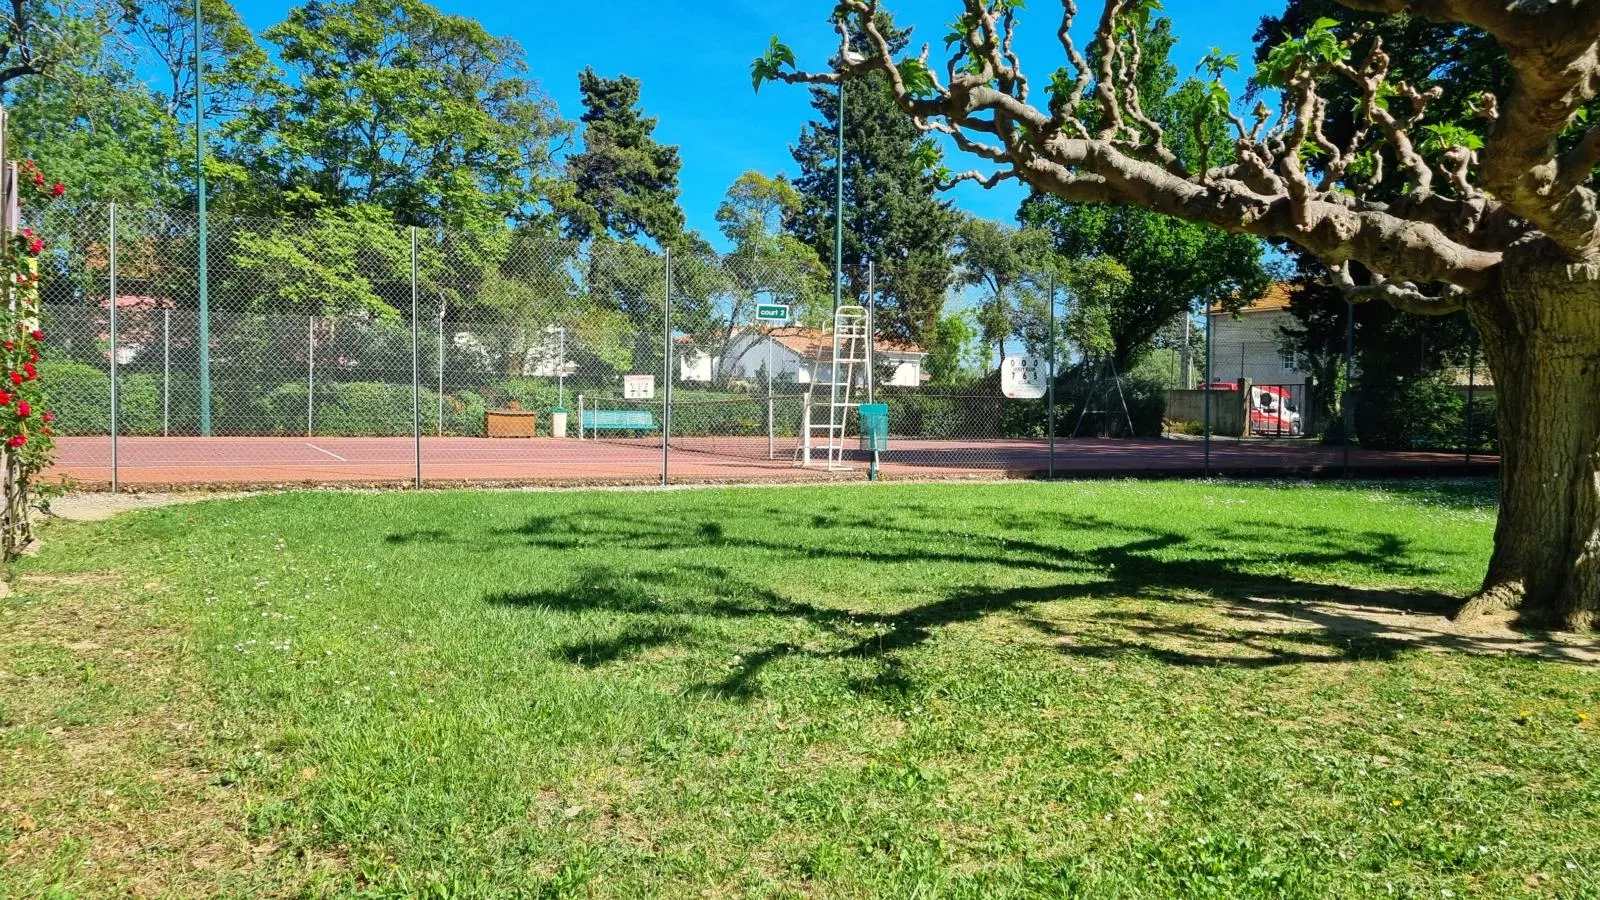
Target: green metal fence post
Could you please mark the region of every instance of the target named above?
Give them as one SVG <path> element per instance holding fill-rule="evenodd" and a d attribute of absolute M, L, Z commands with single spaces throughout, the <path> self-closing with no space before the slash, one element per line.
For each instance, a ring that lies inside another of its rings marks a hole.
<path fill-rule="evenodd" d="M 1054 479 L 1056 475 L 1056 453 L 1055 398 L 1057 371 L 1056 322 L 1056 290 L 1055 275 L 1053 271 L 1049 277 L 1049 285 L 1047 299 L 1048 312 L 1047 341 L 1048 367 L 1047 398 L 1047 420 L 1046 425 L 1048 444 L 1048 479 Z"/>
<path fill-rule="evenodd" d="M 117 227 L 115 202 L 108 206 L 109 253 L 109 344 L 110 408 L 109 426 L 111 450 L 111 492 L 116 493 L 119 489 L 119 456 L 118 451 L 119 415 L 119 369 L 118 288 Z"/>
<path fill-rule="evenodd" d="M 414 454 L 415 458 L 415 487 L 420 490 L 423 485 L 420 407 L 420 329 L 419 316 L 417 226 L 411 226 L 410 234 L 411 291 L 413 419 Z"/>
<path fill-rule="evenodd" d="M 204 124 L 203 20 L 200 0 L 195 0 L 193 9 L 195 21 L 194 53 L 195 77 L 196 194 L 197 200 L 198 235 L 199 392 L 199 428 L 201 436 L 210 436 L 212 432 L 211 398 L 209 292 L 207 251 L 208 247 L 206 198 Z"/>

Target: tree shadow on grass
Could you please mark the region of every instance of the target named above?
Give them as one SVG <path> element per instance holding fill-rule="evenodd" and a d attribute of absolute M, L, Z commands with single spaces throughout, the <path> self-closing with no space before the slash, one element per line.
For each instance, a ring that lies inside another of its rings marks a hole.
<path fill-rule="evenodd" d="M 822 632 L 821 640 L 757 642 L 743 649 L 729 674 L 698 687 L 715 695 L 745 697 L 759 693 L 763 671 L 788 657 L 877 660 L 878 674 L 853 684 L 866 693 L 912 689 L 902 654 L 932 641 L 944 629 L 1005 615 L 1038 633 L 1056 652 L 1083 657 L 1141 656 L 1176 666 L 1260 668 L 1362 660 L 1388 660 L 1411 648 L 1484 653 L 1529 652 L 1525 641 L 1447 633 L 1436 624 L 1461 601 L 1438 592 L 1344 587 L 1252 571 L 1265 560 L 1302 569 L 1354 569 L 1411 578 L 1436 573 L 1415 558 L 1407 538 L 1388 532 L 1291 527 L 1262 521 L 1225 526 L 1194 536 L 1090 516 L 1056 516 L 1052 524 L 1072 545 L 967 529 L 941 529 L 839 515 L 763 514 L 760 529 L 742 527 L 740 520 L 708 521 L 602 510 L 568 517 L 541 517 L 498 536 L 550 551 L 605 547 L 621 558 L 644 551 L 653 555 L 637 564 L 609 563 L 589 567 L 558 588 L 487 596 L 488 603 L 569 612 L 605 611 L 672 619 L 801 621 Z M 1046 575 L 1049 585 L 1004 588 L 972 583 L 954 586 L 939 599 L 896 609 L 836 607 L 806 602 L 740 573 L 754 571 L 775 575 L 770 584 L 805 577 L 807 563 L 831 559 L 863 567 L 863 583 L 874 578 L 872 568 L 913 562 L 1000 567 Z M 631 626 L 599 648 L 561 651 L 586 665 L 625 659 L 675 637 L 655 626 Z M 1082 608 L 1111 598 L 1132 598 L 1172 604 L 1173 614 Z M 683 561 L 674 552 L 711 550 L 742 554 L 739 566 Z M 1052 621 L 1048 611 L 1058 604 L 1078 604 L 1071 626 Z M 1433 620 L 1432 629 L 1395 623 L 1418 615 Z M 832 532 L 847 529 L 860 531 L 859 541 Z M 1551 658 L 1583 659 L 1555 650 Z M 780 541 L 762 534 L 795 535 Z"/>
<path fill-rule="evenodd" d="M 692 635 L 691 629 L 680 623 L 665 624 L 636 622 L 629 624 L 620 634 L 607 638 L 594 638 L 571 642 L 558 649 L 555 656 L 573 664 L 595 669 L 614 662 L 632 659 L 654 648 L 687 641 Z"/>

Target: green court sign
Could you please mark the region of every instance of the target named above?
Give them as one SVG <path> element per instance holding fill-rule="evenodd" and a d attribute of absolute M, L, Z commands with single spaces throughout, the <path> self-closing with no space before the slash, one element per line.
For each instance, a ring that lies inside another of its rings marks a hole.
<path fill-rule="evenodd" d="M 756 317 L 758 321 L 779 323 L 789 321 L 790 307 L 785 304 L 761 304 L 757 306 Z"/>

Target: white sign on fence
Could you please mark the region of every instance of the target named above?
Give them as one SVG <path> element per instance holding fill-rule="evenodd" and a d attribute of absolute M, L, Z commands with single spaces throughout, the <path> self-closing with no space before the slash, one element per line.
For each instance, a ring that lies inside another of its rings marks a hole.
<path fill-rule="evenodd" d="M 652 400 L 655 395 L 655 376 L 650 374 L 623 375 L 624 398 L 630 400 Z"/>
<path fill-rule="evenodd" d="M 1001 369 L 1001 386 L 1003 396 L 1010 399 L 1038 399 L 1046 396 L 1049 375 L 1047 360 L 1039 357 L 1006 357 L 1003 361 Z"/>

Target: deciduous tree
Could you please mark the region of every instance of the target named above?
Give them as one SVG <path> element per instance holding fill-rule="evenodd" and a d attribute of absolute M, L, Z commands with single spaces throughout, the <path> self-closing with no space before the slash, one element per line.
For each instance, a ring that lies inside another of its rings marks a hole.
<path fill-rule="evenodd" d="M 248 190 L 238 205 L 249 212 L 309 216 L 325 209 L 369 204 L 390 210 L 402 225 L 491 226 L 539 214 L 546 183 L 553 175 L 553 154 L 569 128 L 527 72 L 518 44 L 489 34 L 474 20 L 446 14 L 420 0 L 318 0 L 293 9 L 284 21 L 263 33 L 288 75 L 264 88 L 267 94 L 226 126 L 225 155 L 236 164 Z"/>
<path fill-rule="evenodd" d="M 1515 609 L 1523 622 L 1591 629 L 1600 619 L 1600 178 L 1600 126 L 1584 115 L 1600 88 L 1600 0 L 1345 0 L 1348 6 L 1378 14 L 1410 14 L 1481 31 L 1499 45 L 1512 76 L 1506 89 L 1464 99 L 1488 124 L 1486 138 L 1428 118 L 1444 87 L 1392 76 L 1395 63 L 1380 36 L 1320 20 L 1270 53 L 1256 75 L 1280 100 L 1238 114 L 1215 72 L 1207 116 L 1227 121 L 1234 150 L 1227 162 L 1190 165 L 1173 151 L 1168 131 L 1150 118 L 1138 87 L 1140 18 L 1148 15 L 1150 0 L 1107 0 L 1087 55 L 1071 34 L 1077 3 L 1063 0 L 1058 38 L 1068 63 L 1047 86 L 1028 79 L 1015 49 L 1018 0 L 964 0 L 947 65 L 930 64 L 929 50 L 896 59 L 876 0 L 844 0 L 836 8 L 849 33 L 864 35 L 871 51 L 831 72 L 798 72 L 768 56 L 756 70 L 790 82 L 821 84 L 870 76 L 887 79 L 907 118 L 990 165 L 947 178 L 994 184 L 1011 178 L 1067 199 L 1137 206 L 1233 232 L 1287 240 L 1320 258 L 1352 300 L 1384 300 L 1408 311 L 1435 315 L 1465 309 L 1479 332 L 1501 397 L 1502 495 L 1495 547 L 1483 589 L 1462 611 L 1467 615 Z M 1355 84 L 1359 99 L 1343 132 L 1331 128 L 1337 114 L 1318 87 L 1328 77 Z M 1392 177 L 1404 182 L 1395 198 L 1374 189 Z"/>
<path fill-rule="evenodd" d="M 1219 305 L 1234 307 L 1260 295 L 1270 281 L 1262 260 L 1262 241 L 1250 235 L 1229 233 L 1139 207 L 1077 202 L 1048 192 L 1034 191 L 1021 207 L 1017 216 L 1025 225 L 1049 230 L 1055 237 L 1057 251 L 1071 259 L 1110 257 L 1138 276 L 1102 312 L 1114 346 L 1112 357 L 1119 371 L 1130 371 L 1158 334 L 1185 313 Z M 1170 136 L 1171 151 L 1187 165 L 1199 166 L 1203 157 L 1232 158 L 1225 122 L 1203 114 L 1215 99 L 1211 86 L 1193 77 L 1180 83 L 1178 70 L 1168 59 L 1176 41 L 1169 18 L 1153 17 L 1138 24 L 1141 50 L 1135 77 L 1145 113 Z M 1219 54 L 1208 64 L 1218 71 L 1228 71 L 1235 61 Z"/>
<path fill-rule="evenodd" d="M 974 313 L 984 346 L 994 348 L 993 365 L 998 366 L 1005 355 L 1006 343 L 1018 334 L 1025 306 L 1038 297 L 1040 285 L 1047 283 L 1057 260 L 1051 250 L 1051 237 L 1047 232 L 1036 229 L 1021 230 L 985 219 L 970 217 L 963 220 L 959 230 L 957 279 L 962 284 L 982 291 Z"/>

